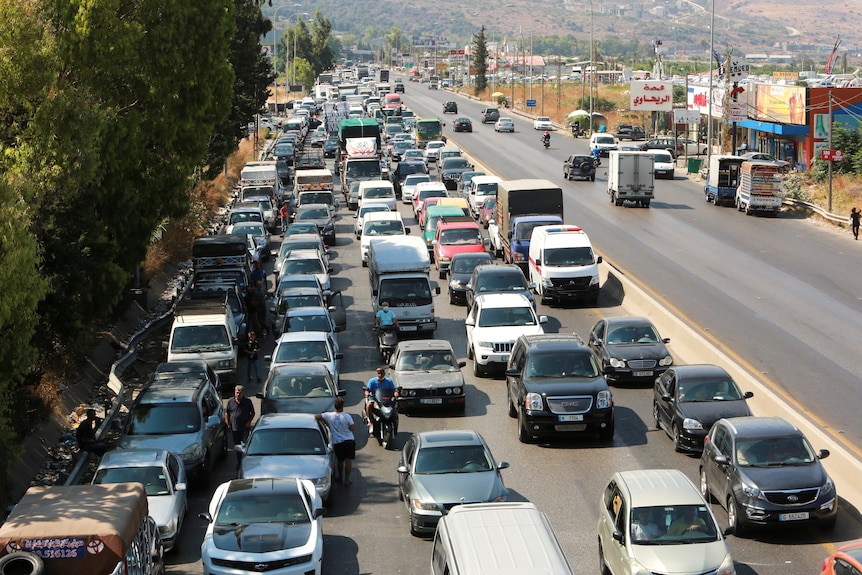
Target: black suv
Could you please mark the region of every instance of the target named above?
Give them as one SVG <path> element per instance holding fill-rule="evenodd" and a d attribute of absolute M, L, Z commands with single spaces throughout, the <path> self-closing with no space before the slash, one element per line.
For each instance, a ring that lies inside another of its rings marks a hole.
<path fill-rule="evenodd" d="M 397 166 L 390 176 L 391 181 L 394 187 L 397 197 L 401 199 L 401 188 L 407 176 L 413 174 L 428 174 L 428 168 L 424 161 L 400 161 Z"/>
<path fill-rule="evenodd" d="M 495 123 L 500 117 L 500 113 L 498 108 L 486 108 L 481 111 L 482 117 L 482 123 Z"/>
<path fill-rule="evenodd" d="M 713 497 L 727 509 L 729 526 L 733 527 L 737 536 L 741 536 L 753 526 L 818 523 L 823 530 L 832 530 L 837 522 L 838 500 L 835 485 L 819 461 L 829 455 L 829 450 L 815 451 L 800 430 L 794 425 L 780 417 L 735 417 L 719 420 L 713 425 L 705 441 L 700 463 L 700 490 L 707 502 Z"/>
<path fill-rule="evenodd" d="M 474 270 L 466 287 L 466 301 L 468 309 L 472 308 L 473 302 L 478 295 L 493 293 L 522 293 L 531 303 L 535 310 L 535 303 L 531 288 L 521 268 L 515 264 L 505 264 L 501 265 L 491 264 L 478 265 Z"/>
<path fill-rule="evenodd" d="M 614 433 L 614 413 L 613 398 L 593 353 L 578 335 L 541 334 L 520 336 L 512 349 L 506 372 L 508 412 L 511 417 L 518 419 L 518 439 L 524 443 L 531 443 L 542 437 L 557 437 L 575 432 L 597 432 L 601 440 L 612 440 Z"/>
<path fill-rule="evenodd" d="M 453 113 L 458 114 L 458 109 L 457 102 L 453 101 L 448 101 L 444 103 L 444 113 Z"/>
<path fill-rule="evenodd" d="M 393 91 L 395 93 L 405 93 L 405 85 L 401 82 L 397 82 L 394 84 Z"/>
<path fill-rule="evenodd" d="M 595 181 L 596 168 L 594 158 L 590 155 L 570 155 L 564 162 L 563 168 L 564 176 L 567 180 L 572 180 L 576 178 L 587 179 L 591 181 Z"/>

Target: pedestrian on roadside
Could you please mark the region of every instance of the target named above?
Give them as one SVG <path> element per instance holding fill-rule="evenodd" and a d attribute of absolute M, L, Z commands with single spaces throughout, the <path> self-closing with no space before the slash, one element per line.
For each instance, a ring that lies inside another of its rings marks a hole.
<path fill-rule="evenodd" d="M 225 422 L 227 427 L 231 432 L 233 443 L 235 445 L 245 444 L 247 440 L 255 415 L 255 410 L 252 401 L 244 395 L 244 386 L 240 385 L 236 385 L 233 397 L 227 403 L 225 411 Z M 241 454 L 237 452 L 237 458 L 236 469 L 239 469 L 241 461 Z"/>
<path fill-rule="evenodd" d="M 289 210 L 287 201 L 282 201 L 279 211 L 279 216 L 281 221 L 282 233 L 283 234 L 287 231 L 289 219 Z"/>
<path fill-rule="evenodd" d="M 253 264 L 253 269 L 251 275 L 251 284 L 256 286 L 258 282 L 266 283 L 266 279 L 267 275 L 265 271 L 262 267 L 261 262 L 255 261 Z"/>
<path fill-rule="evenodd" d="M 258 325 L 259 317 L 258 310 L 259 300 L 257 296 L 253 285 L 249 284 L 246 288 L 246 292 L 244 300 L 246 311 L 246 316 L 247 328 L 249 331 L 262 332 L 263 327 Z"/>
<path fill-rule="evenodd" d="M 80 422 L 76 430 L 76 439 L 81 450 L 93 453 L 98 456 L 104 455 L 107 450 L 107 444 L 103 441 L 98 440 L 97 435 L 103 420 L 97 417 L 95 409 L 91 408 L 87 408 L 86 413 L 86 418 Z"/>
<path fill-rule="evenodd" d="M 855 206 L 851 210 L 849 221 L 853 235 L 855 240 L 858 240 L 859 231 L 860 227 L 860 219 L 862 219 L 862 214 Z"/>
<path fill-rule="evenodd" d="M 254 331 L 249 331 L 247 335 L 247 339 L 243 347 L 243 352 L 246 356 L 247 360 L 247 381 L 252 381 L 252 372 L 254 372 L 256 382 L 260 383 L 261 381 L 258 363 L 260 347 Z"/>
<path fill-rule="evenodd" d="M 356 447 L 354 433 L 355 425 L 352 417 L 343 411 L 344 401 L 342 397 L 335 397 L 334 406 L 335 411 L 315 414 L 315 418 L 319 421 L 324 421 L 329 427 L 332 435 L 333 451 L 337 459 L 337 474 L 334 481 L 347 485 L 351 484 L 350 476 L 352 469 L 352 462 L 355 458 Z"/>
<path fill-rule="evenodd" d="M 263 281 L 257 281 L 255 285 L 254 296 L 256 303 L 257 322 L 258 328 L 258 333 L 262 333 L 263 338 L 268 335 L 267 310 L 266 298 L 267 294 Z"/>

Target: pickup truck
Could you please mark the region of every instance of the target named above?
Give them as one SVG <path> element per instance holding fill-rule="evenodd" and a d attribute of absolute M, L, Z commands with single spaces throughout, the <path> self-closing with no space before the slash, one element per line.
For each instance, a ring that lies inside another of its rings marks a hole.
<path fill-rule="evenodd" d="M 564 178 L 571 180 L 578 178 L 583 179 L 588 179 L 595 182 L 596 167 L 594 158 L 590 155 L 570 155 L 563 163 Z"/>
<path fill-rule="evenodd" d="M 617 140 L 644 140 L 646 137 L 645 131 L 640 126 L 624 125 L 620 125 L 616 134 Z"/>

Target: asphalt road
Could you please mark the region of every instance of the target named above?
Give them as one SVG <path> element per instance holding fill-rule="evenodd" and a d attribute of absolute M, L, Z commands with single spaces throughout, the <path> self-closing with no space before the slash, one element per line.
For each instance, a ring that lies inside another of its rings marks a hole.
<path fill-rule="evenodd" d="M 735 318 L 741 300 L 756 302 L 756 293 L 791 292 L 778 300 L 805 298 L 787 287 L 802 282 L 787 268 L 780 283 L 766 283 L 782 266 L 755 265 L 768 259 L 758 251 L 745 248 L 764 236 L 765 226 L 794 225 L 795 239 L 769 245 L 778 263 L 791 267 L 790 246 L 798 246 L 798 262 L 819 261 L 821 266 L 833 261 L 811 253 L 847 239 L 800 221 L 751 218 L 705 204 L 693 185 L 681 180 L 661 186 L 651 209 L 614 208 L 607 203 L 602 169 L 596 182 L 565 182 L 567 221 L 583 225 L 603 255 L 630 272 L 679 309 L 710 333 L 723 334 L 722 341 L 734 350 L 740 343 L 759 342 L 745 358 L 755 364 L 785 369 L 818 357 L 815 351 L 782 350 L 785 341 L 797 340 L 776 327 L 815 313 L 790 307 L 773 319 L 766 312 L 779 307 L 776 297 Z M 642 388 L 613 388 L 618 431 L 610 446 L 588 435 L 553 445 L 525 445 L 518 443 L 515 421 L 507 416 L 503 377 L 473 378 L 469 364 L 463 370 L 467 384 L 467 409 L 464 416 L 432 413 L 401 418 L 398 446 L 414 431 L 473 428 L 484 435 L 497 459 L 512 464 L 502 473 L 512 499 L 533 501 L 547 514 L 576 573 L 597 573 L 596 523 L 600 493 L 610 475 L 617 470 L 659 467 L 679 468 L 695 481 L 698 459 L 674 452 L 669 437 L 651 427 L 651 390 Z M 363 432 L 359 415 L 362 399 L 361 388 L 379 362 L 370 328 L 372 321 L 367 271 L 359 265 L 358 242 L 353 239 L 351 211 L 340 209 L 333 287 L 344 291 L 348 312 L 348 330 L 338 335 L 345 355 L 341 368 L 348 412 L 356 418 L 358 450 L 352 487 L 337 486 L 325 520 L 324 571 L 331 574 L 427 574 L 431 549 L 430 540 L 410 536 L 405 507 L 398 497 L 396 470 L 398 451 L 384 451 Z M 832 545 L 862 536 L 862 524 L 842 510 L 836 531 L 827 537 L 810 529 L 757 534 L 753 539 L 728 538 L 740 575 L 797 575 L 816 573 Z M 452 135 L 448 119 L 447 135 L 505 178 L 539 176 L 562 182 L 560 164 L 571 148 L 586 148 L 586 142 L 554 136 L 551 150 L 543 151 L 528 124 L 518 121 L 519 134 L 495 134 L 490 126 L 474 125 L 475 133 Z M 192 490 L 190 508 L 177 551 L 168 556 L 168 573 L 200 573 L 200 544 L 206 524 L 196 516 L 205 509 L 214 486 L 235 476 L 232 454 L 216 470 L 209 490 Z M 545 331 L 586 334 L 599 317 L 627 313 L 601 299 L 597 308 L 561 308 L 540 306 L 540 313 L 551 316 Z M 448 304 L 444 282 L 439 282 L 443 292 L 435 301 L 440 326 L 435 336 L 451 341 L 456 351 L 465 359 L 464 308 Z M 421 115 L 435 115 L 446 93 L 430 93 L 410 83 L 404 100 Z M 756 291 L 740 295 L 723 287 L 738 275 Z M 462 114 L 477 120 L 479 104 L 461 103 Z M 829 383 L 820 376 L 807 382 L 809 388 L 824 390 Z M 837 302 L 840 285 L 828 290 L 825 277 L 818 283 Z M 406 223 L 417 229 L 408 206 L 401 206 Z M 720 524 L 727 525 L 726 512 L 713 506 Z M 727 269 L 748 259 L 750 264 L 731 273 Z M 697 274 L 682 263 L 690 259 L 696 264 Z M 697 255 L 697 247 L 707 244 L 712 248 Z M 860 273 L 839 267 L 845 276 Z M 257 384 L 249 384 L 249 396 L 257 391 Z M 742 229 L 751 237 L 735 239 Z M 269 338 L 263 349 L 273 348 Z"/>

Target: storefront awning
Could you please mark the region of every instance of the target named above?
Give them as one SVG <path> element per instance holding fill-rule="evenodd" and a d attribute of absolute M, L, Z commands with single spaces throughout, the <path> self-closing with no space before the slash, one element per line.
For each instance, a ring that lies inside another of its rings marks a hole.
<path fill-rule="evenodd" d="M 793 125 L 772 123 L 753 120 L 747 120 L 736 124 L 739 127 L 775 134 L 781 136 L 804 136 L 809 134 L 809 127 L 806 125 Z"/>

